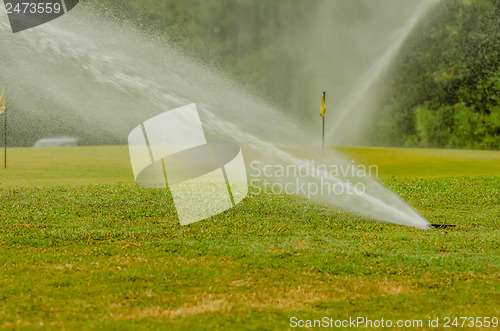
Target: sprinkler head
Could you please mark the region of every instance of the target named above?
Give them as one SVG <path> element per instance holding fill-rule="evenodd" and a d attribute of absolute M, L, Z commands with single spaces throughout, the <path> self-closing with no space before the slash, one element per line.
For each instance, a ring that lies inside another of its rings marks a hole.
<path fill-rule="evenodd" d="M 443 229 L 452 228 L 456 227 L 456 225 L 448 224 L 430 224 L 431 227 L 437 229 Z"/>

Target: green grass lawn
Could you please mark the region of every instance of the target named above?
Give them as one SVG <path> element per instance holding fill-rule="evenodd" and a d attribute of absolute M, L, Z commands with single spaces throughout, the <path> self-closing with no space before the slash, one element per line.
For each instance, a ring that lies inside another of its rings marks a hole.
<path fill-rule="evenodd" d="M 426 231 L 378 222 L 286 195 L 257 194 L 254 189 L 240 205 L 213 218 L 184 227 L 179 226 L 171 198 L 164 191 L 143 189 L 134 185 L 126 147 L 80 147 L 53 149 L 11 149 L 8 169 L 0 172 L 0 328 L 103 329 L 154 329 L 177 330 L 206 329 L 261 330 L 290 329 L 291 316 L 303 320 L 324 318 L 345 319 L 361 316 L 376 320 L 422 319 L 425 327 L 429 317 L 440 318 L 441 328 L 445 317 L 499 317 L 500 167 L 500 152 L 359 148 L 341 148 L 342 152 L 361 162 L 379 165 L 382 182 L 399 194 L 422 215 L 432 222 L 457 224 L 454 229 Z"/>

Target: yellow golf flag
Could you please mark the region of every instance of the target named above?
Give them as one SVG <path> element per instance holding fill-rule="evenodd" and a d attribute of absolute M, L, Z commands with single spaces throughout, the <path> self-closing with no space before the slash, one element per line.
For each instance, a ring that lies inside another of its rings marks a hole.
<path fill-rule="evenodd" d="M 6 97 L 5 90 L 3 90 L 2 94 L 0 96 L 0 116 L 5 114 L 6 110 Z"/>
<path fill-rule="evenodd" d="M 322 100 L 321 102 L 320 113 L 321 117 L 323 117 L 324 119 L 325 115 L 326 108 L 325 105 L 325 92 L 323 92 Z"/>

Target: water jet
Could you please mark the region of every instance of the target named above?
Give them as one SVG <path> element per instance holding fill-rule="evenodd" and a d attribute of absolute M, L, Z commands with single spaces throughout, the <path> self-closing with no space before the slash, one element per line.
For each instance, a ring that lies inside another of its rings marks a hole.
<path fill-rule="evenodd" d="M 97 17 L 88 11 L 82 10 L 83 4 L 73 10 L 71 15 L 66 15 L 51 23 L 13 35 L 5 19 L 0 19 L 0 53 L 5 60 L 0 63 L 3 84 L 9 84 L 9 94 L 15 108 L 36 116 L 55 117 L 58 121 L 51 121 L 52 130 L 70 131 L 73 136 L 111 137 L 116 141 L 124 143 L 129 132 L 138 124 L 165 111 L 191 103 L 197 104 L 208 140 L 232 141 L 246 147 L 245 155 L 263 164 L 284 164 L 308 169 L 310 174 L 316 173 L 307 160 L 321 160 L 326 164 L 348 167 L 353 164 L 336 151 L 329 149 L 324 153 L 311 149 L 287 150 L 279 146 L 303 146 L 304 142 L 320 145 L 319 134 L 299 121 L 297 117 L 269 104 L 213 70 L 194 61 L 173 48 L 130 27 Z M 326 193 L 319 190 L 305 193 L 297 183 L 292 189 L 296 194 L 317 202 L 335 206 L 382 221 L 428 230 L 428 222 L 397 195 L 386 188 L 374 178 L 347 174 L 335 176 L 321 170 L 318 175 L 305 178 L 309 187 L 319 188 L 328 186 L 351 191 L 356 185 L 364 187 L 363 192 L 355 195 Z M 271 177 L 273 183 L 290 184 L 290 178 Z M 31 126 L 34 136 L 40 124 L 36 122 L 21 124 Z"/>

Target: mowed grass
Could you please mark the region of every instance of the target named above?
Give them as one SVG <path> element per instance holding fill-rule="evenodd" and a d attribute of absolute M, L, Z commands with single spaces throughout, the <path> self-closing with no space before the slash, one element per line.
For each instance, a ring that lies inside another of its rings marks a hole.
<path fill-rule="evenodd" d="M 101 146 L 99 147 L 76 147 L 54 148 L 9 148 L 8 153 L 8 169 L 0 169 L 0 187 L 17 187 L 24 186 L 31 187 L 35 186 L 40 187 L 70 185 L 103 184 L 135 183 L 128 154 L 128 146 Z M 3 168 L 3 149 L 2 151 L 1 165 Z"/>
<path fill-rule="evenodd" d="M 133 182 L 126 147 L 82 147 L 54 149 L 12 149 L 8 169 L 0 172 L 0 328 L 103 329 L 152 329 L 181 330 L 200 329 L 265 330 L 290 329 L 290 318 L 319 319 L 325 316 L 335 319 L 363 316 L 372 319 L 422 319 L 426 323 L 428 318 L 464 316 L 499 316 L 499 242 L 500 194 L 499 152 L 412 150 L 342 148 L 343 152 L 357 160 L 380 165 L 381 180 L 431 222 L 457 224 L 453 229 L 424 231 L 375 221 L 287 195 L 275 195 L 251 190 L 248 197 L 236 207 L 208 220 L 183 227 L 179 225 L 171 198 L 164 191 L 138 188 Z M 427 161 L 428 167 L 421 176 L 422 168 Z"/>

